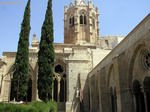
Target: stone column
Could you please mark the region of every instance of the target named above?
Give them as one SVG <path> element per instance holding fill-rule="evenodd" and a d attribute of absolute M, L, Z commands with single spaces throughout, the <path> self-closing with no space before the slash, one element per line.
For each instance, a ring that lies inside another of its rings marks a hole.
<path fill-rule="evenodd" d="M 148 93 L 144 92 L 144 97 L 145 107 L 145 111 L 148 112 L 148 108 L 147 99 L 147 94 Z"/>
<path fill-rule="evenodd" d="M 144 86 L 141 86 L 141 91 L 140 100 L 141 104 L 140 102 L 141 110 L 142 111 L 144 110 L 142 109 L 145 108 L 145 112 L 148 112 L 147 103 L 147 96 L 145 91 L 144 90 Z M 142 103 L 142 99 L 144 100 L 143 104 L 144 102 L 144 107 L 143 107 Z"/>
<path fill-rule="evenodd" d="M 57 101 L 60 102 L 60 97 L 59 99 L 60 95 L 60 86 L 61 76 L 58 76 L 57 81 L 58 79 L 58 90 L 57 97 Z"/>
<path fill-rule="evenodd" d="M 53 87 L 52 92 L 52 101 L 54 101 L 54 82 L 55 78 L 53 76 L 53 82 L 52 89 Z"/>
<path fill-rule="evenodd" d="M 145 109 L 145 112 L 149 112 L 148 108 L 149 104 L 148 106 L 148 100 L 149 100 L 147 96 L 148 92 L 148 89 L 150 88 L 148 88 L 144 86 L 143 85 L 142 89 L 144 96 Z"/>
<path fill-rule="evenodd" d="M 134 112 L 137 112 L 137 104 L 136 95 L 134 93 L 133 97 L 134 107 Z"/>

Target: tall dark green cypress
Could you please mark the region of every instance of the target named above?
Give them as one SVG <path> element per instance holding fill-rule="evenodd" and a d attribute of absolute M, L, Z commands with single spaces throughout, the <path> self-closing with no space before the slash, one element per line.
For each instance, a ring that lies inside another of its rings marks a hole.
<path fill-rule="evenodd" d="M 29 46 L 29 40 L 30 28 L 31 30 L 30 25 L 30 0 L 28 0 L 25 10 L 23 20 L 21 25 L 21 29 L 20 36 L 18 44 L 18 48 L 15 61 L 13 77 L 12 82 L 13 89 L 12 90 L 14 97 L 17 101 L 25 100 L 26 96 L 27 98 L 27 94 L 28 84 L 27 86 L 29 75 L 29 48 L 28 50 Z"/>
<path fill-rule="evenodd" d="M 53 25 L 52 8 L 52 0 L 48 0 L 48 4 L 47 8 L 44 22 L 42 28 L 41 38 L 40 45 L 38 55 L 38 94 L 40 99 L 46 102 L 47 101 L 51 99 L 52 99 L 52 90 L 53 76 L 53 72 L 54 60 L 55 56 L 53 44 Z"/>

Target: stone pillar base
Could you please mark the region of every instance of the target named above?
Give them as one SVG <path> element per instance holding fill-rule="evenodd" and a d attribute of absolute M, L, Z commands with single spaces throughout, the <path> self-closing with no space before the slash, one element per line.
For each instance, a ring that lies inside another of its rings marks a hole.
<path fill-rule="evenodd" d="M 66 102 L 66 112 L 73 112 L 73 108 L 72 105 L 73 107 L 72 102 Z"/>
<path fill-rule="evenodd" d="M 70 102 L 66 102 L 66 112 L 80 112 L 80 103 L 77 101 L 72 102 L 74 103 Z"/>

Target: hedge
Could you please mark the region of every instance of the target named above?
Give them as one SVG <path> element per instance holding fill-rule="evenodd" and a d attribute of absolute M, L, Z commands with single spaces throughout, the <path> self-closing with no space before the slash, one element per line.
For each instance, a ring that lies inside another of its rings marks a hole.
<path fill-rule="evenodd" d="M 4 103 L 0 103 L 0 112 L 57 112 L 57 106 L 56 102 L 52 101 L 47 102 L 47 103 L 39 101 L 37 101 L 27 104 L 18 104 Z"/>

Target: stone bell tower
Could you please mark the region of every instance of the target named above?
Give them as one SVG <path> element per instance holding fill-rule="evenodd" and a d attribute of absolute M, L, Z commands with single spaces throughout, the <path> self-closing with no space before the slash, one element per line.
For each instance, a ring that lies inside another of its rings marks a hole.
<path fill-rule="evenodd" d="M 98 15 L 99 17 L 98 8 L 96 7 L 94 7 L 93 2 L 92 4 L 91 0 L 88 0 L 88 4 L 87 2 L 86 4 L 84 0 L 73 0 L 75 1 L 71 2 L 69 6 L 65 6 L 64 11 L 64 43 L 67 44 L 78 44 L 82 45 L 83 44 L 97 44 L 99 35 L 99 26 Z"/>

